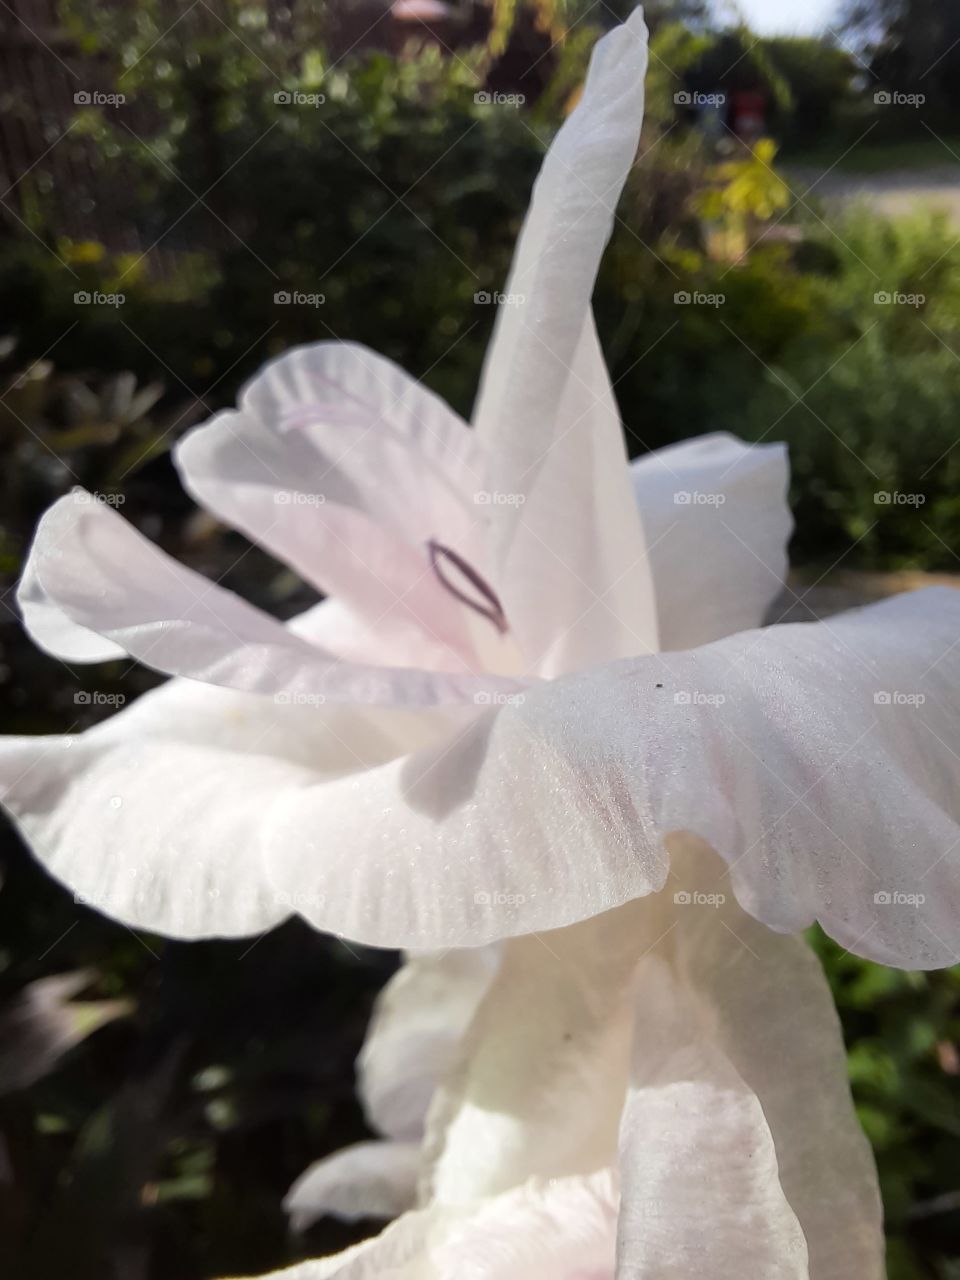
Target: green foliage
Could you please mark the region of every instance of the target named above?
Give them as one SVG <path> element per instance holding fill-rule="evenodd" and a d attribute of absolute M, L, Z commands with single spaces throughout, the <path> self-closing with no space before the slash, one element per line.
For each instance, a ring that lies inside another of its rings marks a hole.
<path fill-rule="evenodd" d="M 801 146 L 813 139 L 829 137 L 846 108 L 853 101 L 859 67 L 849 51 L 816 37 L 766 37 L 761 43 L 768 59 L 789 89 L 789 109 L 780 112 L 775 122 L 778 136 L 785 147 Z"/>
<path fill-rule="evenodd" d="M 847 38 L 863 47 L 871 72 L 881 86 L 904 93 L 921 93 L 924 98 L 924 118 L 928 125 L 939 128 L 955 126 L 957 108 L 960 104 L 960 10 L 952 0 L 847 0 Z M 922 133 L 916 122 L 916 111 L 896 114 L 888 112 L 883 122 L 887 129 Z"/>
<path fill-rule="evenodd" d="M 325 70 L 322 50 L 303 48 L 298 63 L 279 76 L 266 65 L 272 47 L 267 40 L 254 55 L 241 42 L 201 27 L 187 60 L 175 60 L 172 43 L 182 32 L 164 34 L 139 11 L 120 61 L 128 67 L 119 82 L 133 99 L 149 92 L 157 107 L 150 130 L 132 132 L 105 113 L 85 121 L 83 145 L 94 139 L 104 172 L 124 174 L 123 190 L 103 183 L 113 217 L 118 197 L 145 243 L 178 253 L 173 271 L 153 254 L 138 266 L 108 273 L 127 298 L 125 307 L 79 313 L 72 294 L 108 274 L 105 261 L 64 267 L 17 243 L 0 266 L 0 303 L 14 320 L 24 352 L 40 355 L 73 322 L 70 353 L 84 363 L 97 348 L 101 367 L 132 367 L 158 377 L 165 362 L 199 395 L 215 380 L 223 397 L 269 355 L 298 342 L 342 335 L 370 343 L 419 374 L 436 367 L 437 386 L 462 409 L 467 405 L 476 371 L 461 340 L 490 326 L 490 309 L 474 305 L 474 293 L 496 289 L 504 279 L 518 223 L 543 147 L 534 126 L 515 109 L 477 102 L 481 55 L 444 59 L 434 47 L 396 59 L 377 53 Z M 299 292 L 324 298 L 318 306 L 276 305 L 275 294 Z M 276 94 L 323 96 L 317 107 L 275 101 Z M 201 258 L 183 256 L 184 245 L 207 247 Z M 144 290 L 154 303 L 152 315 L 137 305 Z"/>
<path fill-rule="evenodd" d="M 801 559 L 834 558 L 841 550 L 853 549 L 849 562 L 873 568 L 957 569 L 955 549 L 960 539 L 960 456 L 955 448 L 957 407 L 960 402 L 960 282 L 955 269 L 955 234 L 943 220 L 932 216 L 890 224 L 864 211 L 855 211 L 828 231 L 817 228 L 823 268 L 812 279 L 811 304 L 818 322 L 775 355 L 739 421 L 744 432 L 759 437 L 772 428 L 790 443 L 799 528 L 797 551 Z"/>
<path fill-rule="evenodd" d="M 930 973 L 907 973 L 866 963 L 845 952 L 817 929 L 811 939 L 825 966 L 842 1020 L 848 1044 L 851 1082 L 858 1113 L 877 1157 L 888 1231 L 890 1280 L 918 1280 L 926 1276 L 950 1280 L 960 1244 L 960 1204 L 955 1195 L 938 1196 L 945 1187 L 953 1192 L 960 1145 L 960 1109 L 956 1106 L 960 1071 L 960 969 Z"/>
<path fill-rule="evenodd" d="M 711 429 L 724 429 L 755 439 L 786 439 L 790 449 L 798 530 L 792 553 L 797 563 L 844 561 L 846 567 L 956 571 L 960 526 L 960 449 L 955 447 L 960 388 L 960 287 L 954 231 L 942 220 L 931 216 L 892 224 L 861 209 L 828 226 L 810 218 L 802 243 L 762 245 L 738 263 L 716 261 L 698 248 L 661 239 L 653 253 L 641 252 L 628 229 L 619 230 L 601 277 L 598 303 L 618 392 L 634 452 Z M 686 293 L 723 297 L 721 305 L 677 307 L 674 297 Z M 914 300 L 877 303 L 877 295 Z"/>

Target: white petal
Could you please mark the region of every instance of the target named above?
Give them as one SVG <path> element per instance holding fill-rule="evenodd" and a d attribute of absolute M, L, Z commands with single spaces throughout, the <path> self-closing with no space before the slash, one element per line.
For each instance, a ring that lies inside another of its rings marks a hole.
<path fill-rule="evenodd" d="M 251 412 L 272 432 L 304 430 L 322 451 L 330 438 L 324 427 L 360 425 L 378 431 L 382 429 L 410 441 L 430 466 L 456 479 L 459 488 L 478 478 L 477 443 L 464 422 L 440 398 L 390 360 L 357 343 L 334 341 L 296 347 L 264 367 L 242 390 L 240 408 Z"/>
<path fill-rule="evenodd" d="M 816 920 L 843 945 L 874 960 L 910 967 L 936 967 L 960 957 L 960 824 L 960 594 L 946 588 L 926 590 L 822 622 L 749 631 L 698 650 L 636 659 L 556 681 L 470 726 L 458 739 L 407 761 L 374 770 L 353 790 L 347 782 L 300 790 L 277 806 L 268 856 L 278 889 L 313 889 L 338 908 L 309 914 L 316 924 L 374 944 L 431 947 L 478 945 L 498 937 L 568 924 L 660 888 L 668 875 L 664 838 L 674 830 L 698 833 L 723 855 L 742 906 L 778 931 L 796 932 Z M 388 860 L 380 848 L 391 832 L 410 858 Z"/>
<path fill-rule="evenodd" d="M 355 1143 L 313 1164 L 293 1183 L 282 1204 L 294 1231 L 301 1232 L 320 1217 L 331 1215 L 350 1222 L 370 1217 L 392 1219 L 414 1206 L 420 1155 L 419 1144 L 379 1141 Z"/>
<path fill-rule="evenodd" d="M 806 1247 L 802 1230 L 780 1186 L 774 1144 L 759 1101 L 711 1039 L 696 1006 L 664 961 L 650 956 L 645 964 L 638 999 L 640 1013 L 633 1075 L 623 1123 L 623 1199 L 618 1231 L 618 1271 L 621 1276 L 709 1276 L 714 1280 L 808 1280 Z"/>
<path fill-rule="evenodd" d="M 431 1258 L 438 1280 L 613 1280 L 615 1237 L 618 1196 L 615 1180 L 606 1169 L 589 1178 L 555 1178 L 543 1183 L 533 1181 L 514 1191 L 494 1199 L 450 1228 L 443 1242 L 432 1250 Z"/>
<path fill-rule="evenodd" d="M 254 1280 L 385 1280 L 437 1280 L 429 1271 L 424 1272 L 424 1252 L 429 1231 L 434 1224 L 432 1216 L 426 1211 L 412 1211 L 391 1222 L 379 1235 L 361 1242 L 337 1254 L 308 1260 L 259 1277 Z"/>
<path fill-rule="evenodd" d="M 732 898 L 720 861 L 677 841 L 669 893 L 641 903 L 636 923 L 656 942 L 641 960 L 638 974 L 633 1079 L 623 1129 L 621 1239 L 624 1274 L 693 1274 L 706 1268 L 717 1277 L 808 1275 L 811 1280 L 880 1280 L 884 1273 L 882 1212 L 873 1157 L 852 1105 L 842 1036 L 831 993 L 816 958 L 800 938 L 777 935 L 743 913 Z M 807 1245 L 802 1250 L 796 1237 L 798 1224 Z"/>
<path fill-rule="evenodd" d="M 516 688 L 516 682 L 398 668 L 390 670 L 339 661 L 245 601 L 165 555 L 119 515 L 102 504 L 80 500 L 88 495 L 73 493 L 53 504 L 39 524 L 27 571 L 51 602 L 76 626 L 99 635 L 129 655 L 162 672 L 246 691 L 295 699 L 353 701 L 415 706 L 444 702 L 473 702 L 477 693 L 501 686 Z"/>
<path fill-rule="evenodd" d="M 395 1139 L 411 1141 L 422 1137 L 425 1118 L 435 1092 L 456 1059 L 462 1038 L 493 976 L 499 959 L 499 948 L 491 947 L 411 956 L 380 992 L 358 1063 L 360 1097 L 370 1126 Z"/>
<path fill-rule="evenodd" d="M 591 317 L 590 300 L 600 259 L 613 225 L 616 203 L 636 153 L 642 119 L 647 52 L 646 30 L 640 10 L 597 44 L 581 101 L 554 139 L 538 179 L 506 289 L 512 300 L 502 306 L 485 367 L 475 421 L 490 458 L 490 489 L 502 498 L 493 509 L 497 582 L 530 669 L 549 676 L 602 659 L 657 649 L 655 608 L 642 531 L 630 493 L 620 421 Z"/>
<path fill-rule="evenodd" d="M 389 1225 L 383 1233 L 340 1254 L 305 1262 L 260 1280 L 424 1280 L 613 1280 L 617 1191 L 614 1177 L 606 1171 L 590 1179 L 557 1179 L 545 1184 L 533 1182 L 508 1194 L 476 1205 L 472 1211 L 458 1216 L 433 1209 L 409 1212 Z"/>
<path fill-rule="evenodd" d="M 288 629 L 341 660 L 361 665 L 399 667 L 428 663 L 430 656 L 441 658 L 438 653 L 431 654 L 421 635 L 411 633 L 401 636 L 396 629 L 371 627 L 342 600 L 328 597 L 287 622 Z"/>
<path fill-rule="evenodd" d="M 328 342 L 295 349 L 265 367 L 243 391 L 240 411 L 226 413 L 187 434 L 175 455 L 185 487 L 203 505 L 287 562 L 310 583 L 342 600 L 372 630 L 388 635 L 399 653 L 415 652 L 415 664 L 459 671 L 470 665 L 471 653 L 463 606 L 443 585 L 431 567 L 430 542 L 453 548 L 479 571 L 488 508 L 473 500 L 484 479 L 473 434 L 440 400 L 389 361 L 355 344 Z"/>
<path fill-rule="evenodd" d="M 438 713 L 344 711 L 333 707 L 300 707 L 186 681 L 172 681 L 82 736 L 0 738 L 0 793 L 39 859 L 83 901 L 131 925 L 183 937 L 256 933 L 291 914 L 301 905 L 299 893 L 278 893 L 267 877 L 261 855 L 265 818 L 279 793 L 329 775 L 341 776 L 388 760 L 445 731 L 446 717 L 435 723 Z"/>
<path fill-rule="evenodd" d="M 787 501 L 788 459 L 784 445 L 746 445 L 728 434 L 714 434 L 649 453 L 631 464 L 632 480 L 645 531 L 654 578 L 661 647 L 668 650 L 691 648 L 762 624 L 768 607 L 782 588 L 787 570 L 786 547 L 794 525 Z"/>
<path fill-rule="evenodd" d="M 41 584 L 36 571 L 36 557 L 29 555 L 16 593 L 24 624 L 36 644 L 48 654 L 68 661 L 85 662 L 102 662 L 125 656 L 125 651 L 118 645 L 104 638 L 96 632 L 77 625 L 48 597 Z"/>
<path fill-rule="evenodd" d="M 617 1137 L 626 1088 L 633 1006 L 630 983 L 641 945 L 631 921 L 622 912 L 604 915 L 561 930 L 511 940 L 504 945 L 502 962 L 462 1045 L 459 1067 L 450 1073 L 428 1118 L 424 1184 L 435 1203 L 460 1205 L 519 1186 L 532 1177 L 553 1178 L 596 1173 L 616 1162 Z"/>
<path fill-rule="evenodd" d="M 6 738 L 0 744 L 0 783 L 3 801 L 41 862 L 83 902 L 130 925 L 183 937 L 257 933 L 291 914 L 292 908 L 272 889 L 264 873 L 260 851 L 262 813 L 279 789 L 308 780 L 310 773 L 265 757 L 242 757 L 174 742 L 133 741 L 121 748 L 88 737 Z"/>
<path fill-rule="evenodd" d="M 775 934 L 743 913 L 732 897 L 722 861 L 708 851 L 674 840 L 670 890 L 573 927 L 507 942 L 497 976 L 466 1037 L 461 1068 L 450 1077 L 431 1116 L 425 1156 L 434 1203 L 462 1208 L 480 1197 L 500 1194 L 534 1176 L 588 1174 L 614 1160 L 623 1109 L 623 1275 L 688 1275 L 707 1268 L 712 1276 L 805 1277 L 809 1251 L 811 1280 L 879 1279 L 883 1256 L 882 1216 L 872 1155 L 853 1111 L 839 1022 L 819 964 L 801 939 Z M 627 1092 L 631 1034 L 635 1027 L 632 1082 Z"/>

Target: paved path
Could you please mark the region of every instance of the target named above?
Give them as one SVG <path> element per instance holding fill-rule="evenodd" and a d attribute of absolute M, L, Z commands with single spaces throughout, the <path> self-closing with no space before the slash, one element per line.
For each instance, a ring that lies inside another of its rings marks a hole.
<path fill-rule="evenodd" d="M 835 570 L 825 576 L 814 571 L 793 570 L 790 575 L 787 586 L 768 611 L 766 622 L 805 622 L 829 617 L 841 611 L 880 601 L 892 595 L 936 585 L 960 589 L 960 575 L 926 574 L 919 571 L 880 573 Z"/>
<path fill-rule="evenodd" d="M 787 168 L 787 181 L 797 190 L 810 185 L 813 194 L 829 202 L 861 200 L 889 216 L 903 215 L 924 206 L 943 209 L 960 226 L 960 162 L 919 170 L 866 174 L 833 171 L 819 181 L 820 174 L 813 168 Z"/>

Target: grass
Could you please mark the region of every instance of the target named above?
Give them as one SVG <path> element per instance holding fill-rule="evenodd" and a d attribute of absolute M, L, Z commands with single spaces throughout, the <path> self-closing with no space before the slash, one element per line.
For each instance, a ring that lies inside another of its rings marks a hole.
<path fill-rule="evenodd" d="M 808 167 L 824 170 L 832 168 L 838 173 L 878 174 L 893 171 L 912 171 L 919 172 L 942 166 L 952 165 L 960 161 L 960 136 L 933 137 L 929 135 L 923 138 L 906 139 L 894 142 L 872 143 L 868 139 L 851 147 L 849 142 L 832 141 L 807 150 L 781 153 L 781 162 L 792 167 Z"/>

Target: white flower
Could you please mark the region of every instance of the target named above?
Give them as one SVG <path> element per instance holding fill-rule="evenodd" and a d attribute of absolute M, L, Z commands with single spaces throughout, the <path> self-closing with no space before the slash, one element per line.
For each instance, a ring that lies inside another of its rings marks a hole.
<path fill-rule="evenodd" d="M 377 945 L 444 950 L 506 940 L 496 977 L 465 995 L 436 1072 L 397 1071 L 397 1097 L 363 1085 L 373 1121 L 393 1146 L 342 1154 L 291 1197 L 295 1215 L 343 1208 L 344 1179 L 380 1213 L 418 1202 L 377 1240 L 290 1274 L 577 1279 L 618 1275 L 869 1280 L 882 1272 L 879 1208 L 871 1157 L 852 1113 L 835 1013 L 815 960 L 791 933 L 817 920 L 847 948 L 885 963 L 930 968 L 960 955 L 956 866 L 960 841 L 960 594 L 925 591 L 821 623 L 756 630 L 782 582 L 789 524 L 784 451 L 715 435 L 653 454 L 628 468 L 615 401 L 593 325 L 589 296 L 639 134 L 647 43 L 640 13 L 599 43 L 581 102 L 555 139 L 538 180 L 495 333 L 472 430 L 392 364 L 351 344 L 303 347 L 269 366 L 245 389 L 238 409 L 189 434 L 176 454 L 185 485 L 198 500 L 333 597 L 286 627 L 166 557 L 105 505 L 64 498 L 42 520 L 20 590 L 26 624 L 43 647 L 73 662 L 128 655 L 179 678 L 78 738 L 7 739 L 0 748 L 4 800 L 44 864 L 78 893 L 128 923 L 186 937 L 261 931 L 296 909 L 318 927 Z"/>
<path fill-rule="evenodd" d="M 440 401 L 388 362 L 354 345 L 323 344 L 294 351 L 266 368 L 243 392 L 240 408 L 189 434 L 177 452 L 184 483 L 197 498 L 334 596 L 287 627 L 170 559 L 107 506 L 64 497 L 42 519 L 20 589 L 25 621 L 40 644 L 71 662 L 129 655 L 180 678 L 79 738 L 7 738 L 0 749 L 3 796 L 44 863 L 78 892 L 130 923 L 181 936 L 256 932 L 297 908 L 316 925 L 369 943 L 418 947 L 464 946 L 567 924 L 663 888 L 670 867 L 664 837 L 677 830 L 698 833 L 726 859 L 739 902 L 775 929 L 796 931 L 816 918 L 845 946 L 883 962 L 927 967 L 960 955 L 956 901 L 960 596 L 944 589 L 921 592 L 823 623 L 754 630 L 781 582 L 788 522 L 783 451 L 713 436 L 653 454 L 627 469 L 617 413 L 590 314 L 590 290 L 639 133 L 646 45 L 640 14 L 599 43 L 581 104 L 558 134 L 540 174 L 508 287 L 525 302 L 501 311 L 471 431 Z M 874 693 L 893 688 L 926 698 L 879 707 Z M 875 903 L 878 890 L 914 897 L 923 880 L 922 905 Z M 676 493 L 724 494 L 724 503 L 675 503 Z M 478 504 L 478 491 L 517 499 Z"/>
<path fill-rule="evenodd" d="M 388 989 L 363 1055 L 360 1090 L 369 1103 L 371 1061 L 387 1079 L 393 1062 L 396 1099 L 414 1095 L 409 1074 L 419 1041 L 426 1084 L 437 1056 L 437 1004 L 456 1010 L 447 1027 L 451 1040 L 479 997 L 476 1014 L 427 1114 L 425 1139 L 418 1153 L 407 1105 L 394 1110 L 405 1140 L 369 1144 L 329 1157 L 302 1178 L 287 1203 L 298 1226 L 325 1211 L 353 1217 L 388 1216 L 400 1205 L 409 1209 L 379 1236 L 352 1250 L 281 1273 L 306 1280 L 390 1275 L 393 1280 L 614 1280 L 667 1276 L 719 1280 L 878 1280 L 885 1272 L 880 1203 L 872 1157 L 851 1104 L 839 1023 L 820 966 L 802 939 L 780 935 L 751 919 L 727 893 L 722 864 L 703 846 L 687 839 L 673 843 L 676 893 L 653 895 L 569 928 L 509 941 L 487 989 L 478 991 L 477 974 L 489 972 L 456 954 L 403 969 Z M 379 1125 L 391 1131 L 390 1106 L 379 1111 Z"/>
<path fill-rule="evenodd" d="M 294 1230 L 301 1230 L 326 1213 L 343 1218 L 392 1218 L 415 1204 L 427 1118 L 435 1093 L 459 1061 L 462 1040 L 492 980 L 499 961 L 498 947 L 411 956 L 381 991 L 358 1062 L 358 1090 L 370 1127 L 384 1136 L 382 1140 L 357 1143 L 311 1165 L 292 1186 L 283 1203 Z"/>

